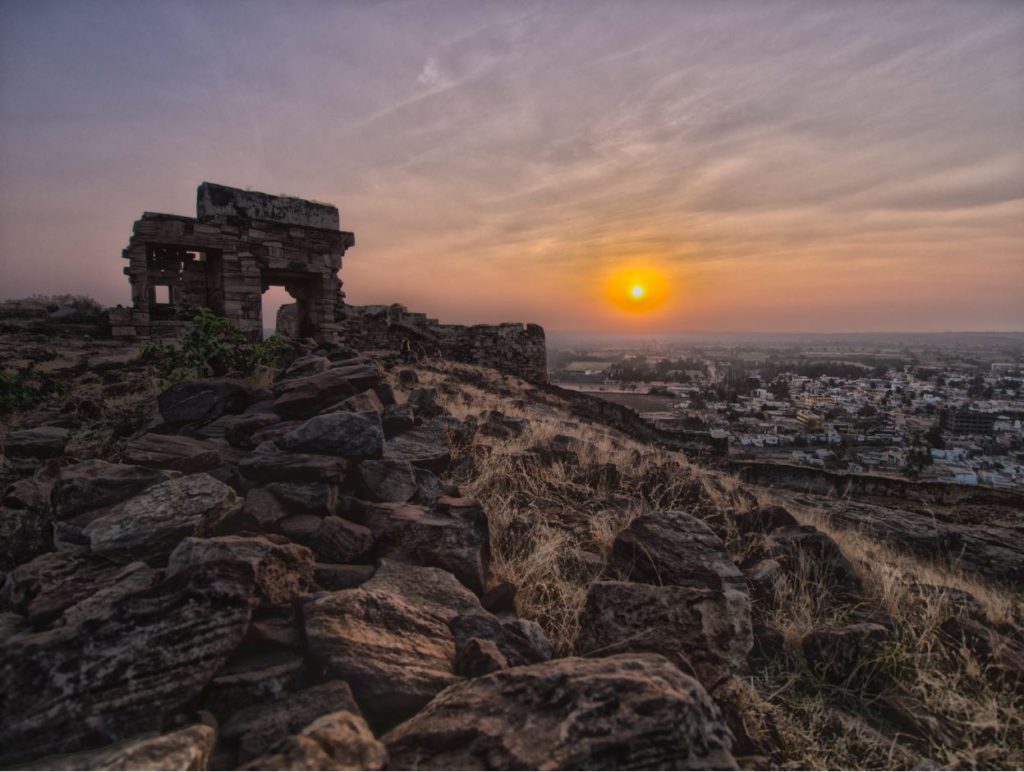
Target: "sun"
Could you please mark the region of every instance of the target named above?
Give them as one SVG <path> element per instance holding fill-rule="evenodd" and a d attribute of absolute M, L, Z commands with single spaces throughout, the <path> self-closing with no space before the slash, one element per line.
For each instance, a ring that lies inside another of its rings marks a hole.
<path fill-rule="evenodd" d="M 604 279 L 604 298 L 617 310 L 632 317 L 644 316 L 656 311 L 667 302 L 670 292 L 670 286 L 666 271 L 656 264 L 633 262 L 611 269 Z"/>
<path fill-rule="evenodd" d="M 634 299 L 639 300 L 645 296 L 646 292 L 644 285 L 636 284 L 630 288 L 630 294 Z"/>

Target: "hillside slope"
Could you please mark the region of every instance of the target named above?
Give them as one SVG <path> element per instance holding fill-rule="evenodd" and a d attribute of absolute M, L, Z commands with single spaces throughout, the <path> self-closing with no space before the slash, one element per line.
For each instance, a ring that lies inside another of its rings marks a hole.
<path fill-rule="evenodd" d="M 449 768 L 453 767 L 802 768 L 1014 767 L 1024 765 L 1022 606 L 1017 592 L 899 552 L 848 526 L 850 503 L 772 491 L 690 463 L 682 454 L 582 417 L 558 393 L 480 368 L 428 361 L 412 367 L 342 349 L 295 351 L 285 372 L 264 384 L 219 378 L 183 382 L 160 393 L 145 366 L 119 353 L 99 370 L 70 364 L 52 400 L 7 420 L 4 446 L 0 613 L 0 763 L 58 765 L 92 768 L 156 763 L 171 768 Z"/>

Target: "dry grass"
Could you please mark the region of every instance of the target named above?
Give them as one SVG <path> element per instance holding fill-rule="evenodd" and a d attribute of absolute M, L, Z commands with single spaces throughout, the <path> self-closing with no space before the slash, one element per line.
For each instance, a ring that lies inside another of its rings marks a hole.
<path fill-rule="evenodd" d="M 473 459 L 474 470 L 460 481 L 464 492 L 482 501 L 491 521 L 494 583 L 509 580 L 518 586 L 518 612 L 541 623 L 559 655 L 571 654 L 588 583 L 601 576 L 614 538 L 635 516 L 660 509 L 685 509 L 709 520 L 732 545 L 739 545 L 729 513 L 757 504 L 784 503 L 801 522 L 814 525 L 835 539 L 864 582 L 864 595 L 856 606 L 825 593 L 815 567 L 804 563 L 780 585 L 773 603 L 759 611 L 764 621 L 782 632 L 788 644 L 783 656 L 758 664 L 732 701 L 773 739 L 780 753 L 775 761 L 785 768 L 903 768 L 923 764 L 975 768 L 1024 768 L 1024 702 L 1019 691 L 988 678 L 984 666 L 967 651 L 953 651 L 939 639 L 938 627 L 954 610 L 949 598 L 915 591 L 918 582 L 971 592 L 993 623 L 1024 625 L 1021 596 L 888 549 L 860 532 L 835 528 L 821 508 L 795 508 L 762 490 L 748 488 L 732 476 L 690 466 L 681 455 L 636 443 L 614 431 L 570 417 L 557 399 L 517 379 L 470 366 L 424 362 L 418 372 L 421 384 L 435 389 L 439 402 L 460 419 L 477 419 L 488 409 L 531 421 L 522 436 L 500 439 L 479 436 L 464 453 Z M 896 628 L 891 640 L 862 668 L 877 678 L 859 678 L 839 686 L 824 683 L 804 665 L 798 642 L 808 631 L 860 620 L 864 612 L 888 613 Z M 879 701 L 879 678 L 932 722 L 930 732 L 901 734 Z M 539 463 L 523 451 L 549 445 L 558 434 L 576 437 L 579 464 Z M 579 484 L 579 470 L 614 462 L 624 475 L 612 489 Z"/>

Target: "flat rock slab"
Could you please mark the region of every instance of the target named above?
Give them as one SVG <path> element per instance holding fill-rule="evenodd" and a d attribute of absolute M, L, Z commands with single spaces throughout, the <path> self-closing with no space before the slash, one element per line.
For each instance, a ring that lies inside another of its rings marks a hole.
<path fill-rule="evenodd" d="M 306 454 L 282 452 L 271 442 L 267 442 L 239 461 L 239 471 L 247 479 L 263 483 L 278 482 L 338 482 L 344 477 L 349 467 L 348 461 L 341 457 L 318 454 Z"/>
<path fill-rule="evenodd" d="M 189 474 L 213 470 L 223 463 L 218 447 L 211 442 L 182 436 L 147 433 L 129 442 L 125 447 L 124 460 L 131 464 L 158 469 L 177 471 Z"/>
<path fill-rule="evenodd" d="M 65 447 L 70 436 L 69 429 L 53 426 L 42 426 L 24 430 L 11 432 L 6 435 L 3 442 L 3 448 L 5 455 L 14 458 L 51 458 L 63 455 Z"/>
<path fill-rule="evenodd" d="M 166 472 L 127 464 L 115 464 L 97 459 L 93 459 L 64 467 L 58 471 L 51 493 L 51 501 L 55 516 L 61 519 L 69 518 L 87 511 L 108 507 L 130 498 L 151 486 L 168 480 L 170 476 Z"/>
<path fill-rule="evenodd" d="M 340 412 L 316 416 L 286 434 L 279 444 L 283 449 L 290 452 L 320 454 L 352 458 L 378 458 L 384 451 L 384 437 L 379 415 L 372 412 L 357 413 Z"/>
<path fill-rule="evenodd" d="M 117 562 L 140 560 L 161 565 L 181 540 L 187 537 L 206 535 L 241 507 L 241 501 L 231 488 L 206 474 L 201 473 L 171 480 L 152 487 L 135 497 L 115 506 L 86 526 L 83 531 L 93 553 Z"/>
<path fill-rule="evenodd" d="M 384 736 L 394 769 L 736 769 L 736 763 L 731 753 L 731 738 L 716 707 L 700 684 L 657 655 L 626 655 L 602 659 L 567 658 L 503 671 L 451 686 L 435 698 L 425 709 Z"/>
<path fill-rule="evenodd" d="M 59 756 L 48 756 L 23 768 L 31 770 L 182 770 L 207 770 L 217 733 L 211 726 L 196 724 L 164 734 L 149 733 L 109 746 L 95 750 Z"/>
<path fill-rule="evenodd" d="M 590 657 L 625 652 L 654 652 L 667 657 L 685 670 L 690 670 L 709 690 L 732 675 L 744 673 L 747 669 L 747 659 L 753 643 L 750 603 L 747 595 L 732 589 L 726 591 L 676 586 L 657 586 L 623 582 L 595 582 L 590 585 L 580 621 L 581 631 L 576 642 L 576 652 Z"/>
<path fill-rule="evenodd" d="M 67 753 L 107 745 L 159 727 L 164 720 L 197 696 L 244 637 L 249 623 L 255 590 L 251 567 L 237 562 L 198 565 L 148 590 L 121 599 L 109 615 L 6 641 L 0 663 L 0 764 L 13 765 L 54 752 Z"/>
<path fill-rule="evenodd" d="M 246 385 L 238 380 L 226 378 L 210 378 L 182 382 L 170 387 L 157 397 L 158 408 L 164 420 L 169 423 L 178 423 L 211 421 L 225 414 L 241 413 L 251 401 L 252 393 Z"/>
<path fill-rule="evenodd" d="M 432 421 L 416 429 L 402 433 L 388 442 L 384 455 L 386 459 L 398 461 L 409 461 L 413 466 L 426 469 L 436 474 L 443 474 L 451 463 L 451 441 L 448 430 L 441 422 Z"/>
<path fill-rule="evenodd" d="M 676 511 L 661 511 L 639 516 L 615 539 L 612 552 L 612 565 L 633 581 L 659 585 L 673 585 L 746 591 L 745 579 L 730 557 L 723 543 L 707 524 L 686 512 Z"/>
<path fill-rule="evenodd" d="M 324 664 L 328 673 L 348 682 L 364 713 L 377 724 L 392 725 L 414 713 L 445 687 L 457 680 L 452 668 L 456 645 L 447 623 L 461 613 L 482 611 L 476 598 L 449 573 L 436 569 L 407 566 L 384 559 L 373 578 L 358 588 L 313 596 L 302 606 L 309 655 Z"/>

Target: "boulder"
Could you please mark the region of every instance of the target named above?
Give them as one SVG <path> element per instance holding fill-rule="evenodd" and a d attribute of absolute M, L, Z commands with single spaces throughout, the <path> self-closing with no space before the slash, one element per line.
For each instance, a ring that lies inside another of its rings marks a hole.
<path fill-rule="evenodd" d="M 799 522 L 785 509 L 780 506 L 768 506 L 755 508 L 745 512 L 737 514 L 734 519 L 735 525 L 740 534 L 755 533 L 767 533 L 779 528 L 799 526 Z"/>
<path fill-rule="evenodd" d="M 774 559 L 790 574 L 810 570 L 822 587 L 843 596 L 854 597 L 860 594 L 861 583 L 852 565 L 842 553 L 838 545 L 831 537 L 811 525 L 777 528 L 769 533 L 748 537 L 745 551 L 747 556 L 743 563 L 745 569 L 764 559 Z"/>
<path fill-rule="evenodd" d="M 382 424 L 385 437 L 389 440 L 398 435 L 404 432 L 409 431 L 415 428 L 415 417 L 411 406 L 406 404 L 396 405 L 398 404 L 386 407 L 382 416 Z"/>
<path fill-rule="evenodd" d="M 444 424 L 439 422 L 430 422 L 416 429 L 402 433 L 388 442 L 384 455 L 386 459 L 410 462 L 414 466 L 426 469 L 437 474 L 444 474 L 451 462 L 451 441 L 448 430 Z"/>
<path fill-rule="evenodd" d="M 859 623 L 840 627 L 833 627 L 812 631 L 804 636 L 801 643 L 805 658 L 812 671 L 829 682 L 857 687 L 871 680 L 878 668 L 872 661 L 882 644 L 891 636 L 884 626 L 871 623 Z"/>
<path fill-rule="evenodd" d="M 653 655 L 629 655 L 599 659 L 567 658 L 498 672 L 451 686 L 435 698 L 425 709 L 383 737 L 394 769 L 735 769 L 730 736 L 713 702 L 698 682 L 682 673 L 663 658 Z"/>
<path fill-rule="evenodd" d="M 50 518 L 46 513 L 31 509 L 0 507 L 0 571 L 11 570 L 19 565 L 53 549 L 53 529 Z"/>
<path fill-rule="evenodd" d="M 431 512 L 419 507 L 403 507 L 392 512 L 375 551 L 377 555 L 409 563 L 446 569 L 477 595 L 483 593 L 489 576 L 491 555 L 489 529 L 487 515 L 476 500 L 442 497 Z"/>
<path fill-rule="evenodd" d="M 482 606 L 488 611 L 495 614 L 507 612 L 515 614 L 515 599 L 517 588 L 512 582 L 504 581 L 487 590 L 480 598 Z"/>
<path fill-rule="evenodd" d="M 14 569 L 8 576 L 1 594 L 3 605 L 25 616 L 32 625 L 38 628 L 60 620 L 61 624 L 74 623 L 83 618 L 105 614 L 103 609 L 111 607 L 121 598 L 152 586 L 159 581 L 159 574 L 140 561 L 122 566 L 84 552 L 55 552 L 43 555 Z"/>
<path fill-rule="evenodd" d="M 135 497 L 113 507 L 84 527 L 83 532 L 93 553 L 117 562 L 140 560 L 161 565 L 181 540 L 190 536 L 210 535 L 218 525 L 240 509 L 241 502 L 232 489 L 208 475 L 200 473 L 170 480 L 152 487 Z"/>
<path fill-rule="evenodd" d="M 384 459 L 362 461 L 357 468 L 360 495 L 369 500 L 374 501 L 404 502 L 416 495 L 418 488 L 417 478 L 413 465 L 407 461 Z"/>
<path fill-rule="evenodd" d="M 657 586 L 623 582 L 600 581 L 590 584 L 580 620 L 580 631 L 574 648 L 579 655 L 599 656 L 624 652 L 653 652 L 665 656 L 682 669 L 694 675 L 710 690 L 729 676 L 746 672 L 748 656 L 753 645 L 749 598 L 744 592 L 676 586 Z"/>
<path fill-rule="evenodd" d="M 405 404 L 412 408 L 418 421 L 427 421 L 445 413 L 445 410 L 436 401 L 434 391 L 421 387 L 416 387 L 409 395 Z"/>
<path fill-rule="evenodd" d="M 291 452 L 321 454 L 351 458 L 379 458 L 384 451 L 384 439 L 379 417 L 376 413 L 354 413 L 340 412 L 316 416 L 290 432 L 281 441 L 282 449 Z"/>
<path fill-rule="evenodd" d="M 319 518 L 309 515 L 297 515 L 282 520 L 278 525 L 278 529 L 288 538 L 313 550 L 318 558 L 325 562 L 346 563 L 356 559 L 365 554 L 372 547 L 374 539 L 372 532 L 368 528 L 338 517 Z"/>
<path fill-rule="evenodd" d="M 277 700 L 244 708 L 236 713 L 223 725 L 221 733 L 224 739 L 238 743 L 238 757 L 241 762 L 246 762 L 267 752 L 275 745 L 290 735 L 298 733 L 306 726 L 321 716 L 343 710 L 359 716 L 359 709 L 348 685 L 344 681 L 335 680 L 286 695 Z"/>
<path fill-rule="evenodd" d="M 252 413 L 236 416 L 230 416 L 224 419 L 224 438 L 231 446 L 249 450 L 253 449 L 256 445 L 252 439 L 254 435 L 261 431 L 277 425 L 281 420 L 280 416 L 273 413 Z"/>
<path fill-rule="evenodd" d="M 238 651 L 212 678 L 203 693 L 203 705 L 222 723 L 245 708 L 280 699 L 288 694 L 307 687 L 311 684 L 311 676 L 302 653 L 278 648 L 252 649 L 247 647 Z"/>
<path fill-rule="evenodd" d="M 211 442 L 183 436 L 163 435 L 148 433 L 132 440 L 126 445 L 123 456 L 124 460 L 131 464 L 146 467 L 184 472 L 188 474 L 213 470 L 222 465 L 222 459 L 217 446 Z"/>
<path fill-rule="evenodd" d="M 358 588 L 312 596 L 302 606 L 307 644 L 310 655 L 324 666 L 328 674 L 348 682 L 364 713 L 376 724 L 391 725 L 415 713 L 440 691 L 457 679 L 451 665 L 455 654 L 454 638 L 447 623 L 460 614 L 481 610 L 477 599 L 450 574 L 439 569 L 414 567 L 383 560 L 373 578 Z"/>
<path fill-rule="evenodd" d="M 254 598 L 255 587 L 250 566 L 237 563 L 210 563 L 192 567 L 148 590 L 121 599 L 107 616 L 7 640 L 0 663 L 0 764 L 14 765 L 50 752 L 64 753 L 98 747 L 161 727 L 161 723 L 196 697 L 245 635 Z"/>
<path fill-rule="evenodd" d="M 303 418 L 308 417 L 348 397 L 376 386 L 380 381 L 380 369 L 373 363 L 357 363 L 351 365 L 334 367 L 318 374 L 288 380 L 278 385 L 275 390 L 277 395 L 274 404 L 274 411 L 287 418 Z"/>
<path fill-rule="evenodd" d="M 745 579 L 730 557 L 724 545 L 707 524 L 688 513 L 679 511 L 659 511 L 637 517 L 614 541 L 610 565 L 632 581 L 658 585 L 673 585 L 746 592 Z"/>
<path fill-rule="evenodd" d="M 515 627 L 503 625 L 495 616 L 486 612 L 476 612 L 468 614 L 461 614 L 447 623 L 454 637 L 456 650 L 455 672 L 465 677 L 475 677 L 499 669 L 542 662 L 550 658 L 550 646 L 536 646 L 530 636 Z"/>
<path fill-rule="evenodd" d="M 68 429 L 54 426 L 41 426 L 28 429 L 10 432 L 3 438 L 3 454 L 11 458 L 35 458 L 39 459 L 59 457 L 63 455 L 70 433 Z"/>
<path fill-rule="evenodd" d="M 165 422 L 172 423 L 205 422 L 211 421 L 225 414 L 235 414 L 243 412 L 252 400 L 251 390 L 241 381 L 228 378 L 209 378 L 181 382 L 170 387 L 157 397 L 158 408 Z"/>
<path fill-rule="evenodd" d="M 116 744 L 94 750 L 59 756 L 48 756 L 22 768 L 30 770 L 182 770 L 206 770 L 217 737 L 213 727 L 202 724 L 194 724 L 162 734 L 153 732 L 144 734 Z"/>
<path fill-rule="evenodd" d="M 172 576 L 188 566 L 219 560 L 246 562 L 252 567 L 256 585 L 262 595 L 271 605 L 287 604 L 308 588 L 313 582 L 314 556 L 310 550 L 297 544 L 276 544 L 263 537 L 223 536 L 212 538 L 185 538 L 172 552 L 168 562 L 168 575 Z"/>
<path fill-rule="evenodd" d="M 313 354 L 309 354 L 297 358 L 287 367 L 282 376 L 282 381 L 293 378 L 306 377 L 324 372 L 330 367 L 330 360 L 324 356 Z"/>
<path fill-rule="evenodd" d="M 267 442 L 242 459 L 239 464 L 239 472 L 246 478 L 253 481 L 265 483 L 278 481 L 285 482 L 337 482 L 344 478 L 349 465 L 346 459 L 335 456 L 281 452 L 273 443 Z"/>
<path fill-rule="evenodd" d="M 241 768 L 247 770 L 379 770 L 386 766 L 388 758 L 385 746 L 378 742 L 362 717 L 348 711 L 339 711 L 322 716 L 307 726 L 298 734 L 286 739 L 274 747 L 270 753 L 252 761 Z"/>
<path fill-rule="evenodd" d="M 375 572 L 375 567 L 371 565 L 356 565 L 346 564 L 316 563 L 314 570 L 314 579 L 317 586 L 324 590 L 332 591 L 355 588 L 369 580 Z"/>
<path fill-rule="evenodd" d="M 139 466 L 111 463 L 97 459 L 93 459 L 68 466 L 59 470 L 52 487 L 51 500 L 53 511 L 57 518 L 66 519 L 87 511 L 103 508 L 119 503 L 156 484 L 167 481 L 170 476 L 164 472 Z"/>
<path fill-rule="evenodd" d="M 376 390 L 369 389 L 358 394 L 352 396 L 321 412 L 375 412 L 381 415 L 384 411 L 384 406 L 377 394 Z"/>

